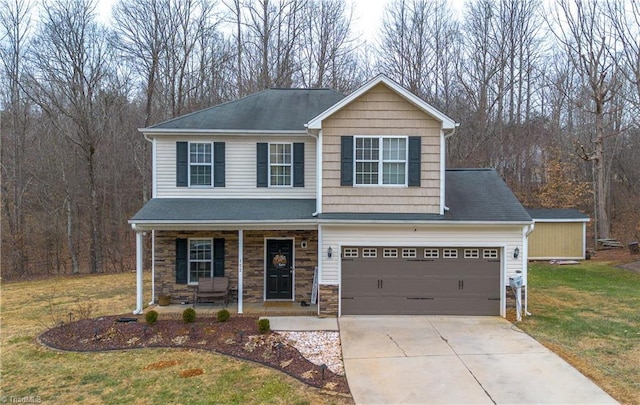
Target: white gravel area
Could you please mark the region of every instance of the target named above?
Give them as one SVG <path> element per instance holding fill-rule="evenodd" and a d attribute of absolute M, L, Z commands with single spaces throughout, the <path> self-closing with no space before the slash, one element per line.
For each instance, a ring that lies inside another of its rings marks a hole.
<path fill-rule="evenodd" d="M 319 365 L 325 364 L 334 373 L 340 375 L 344 375 L 344 369 L 339 332 L 327 331 L 281 332 L 277 332 L 285 337 L 303 356 L 313 363 Z"/>

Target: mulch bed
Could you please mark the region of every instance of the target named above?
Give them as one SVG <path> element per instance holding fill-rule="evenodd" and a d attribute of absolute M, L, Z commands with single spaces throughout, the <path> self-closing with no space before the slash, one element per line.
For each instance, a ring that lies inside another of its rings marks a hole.
<path fill-rule="evenodd" d="M 226 322 L 219 322 L 213 318 L 199 318 L 194 323 L 186 324 L 180 319 L 160 319 L 153 325 L 147 325 L 142 317 L 136 322 L 125 323 L 117 322 L 123 316 L 107 316 L 94 319 L 80 320 L 55 327 L 41 334 L 38 339 L 42 344 L 57 349 L 71 351 L 89 352 L 158 347 L 186 348 L 207 350 L 259 363 L 281 371 L 313 387 L 342 394 L 350 394 L 346 378 L 312 363 L 305 358 L 279 334 L 272 332 L 259 334 L 257 324 L 258 317 L 232 317 Z"/>

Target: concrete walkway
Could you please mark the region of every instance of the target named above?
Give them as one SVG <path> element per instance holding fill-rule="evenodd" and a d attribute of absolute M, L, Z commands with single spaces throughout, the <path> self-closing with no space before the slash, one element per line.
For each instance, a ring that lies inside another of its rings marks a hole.
<path fill-rule="evenodd" d="M 563 360 L 503 318 L 493 317 L 396 316 L 343 316 L 339 320 L 345 371 L 356 404 L 449 404 L 453 403 L 462 404 L 533 404 L 602 404 L 617 403 L 614 399 Z"/>

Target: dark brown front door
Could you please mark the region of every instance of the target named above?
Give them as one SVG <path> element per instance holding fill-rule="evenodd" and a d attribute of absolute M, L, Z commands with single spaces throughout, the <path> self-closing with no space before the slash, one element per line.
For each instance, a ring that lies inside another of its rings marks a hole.
<path fill-rule="evenodd" d="M 267 239 L 266 276 L 266 299 L 292 299 L 293 260 L 293 240 L 283 240 Z"/>

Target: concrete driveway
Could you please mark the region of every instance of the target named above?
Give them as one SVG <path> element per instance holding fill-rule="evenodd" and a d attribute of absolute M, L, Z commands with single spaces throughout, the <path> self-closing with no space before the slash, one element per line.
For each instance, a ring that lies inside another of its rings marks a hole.
<path fill-rule="evenodd" d="M 356 404 L 454 404 L 510 404 L 514 403 L 593 404 L 617 403 L 614 399 L 563 360 L 503 318 L 493 317 L 400 316 L 344 316 L 339 319 L 339 324 L 346 376 Z"/>

